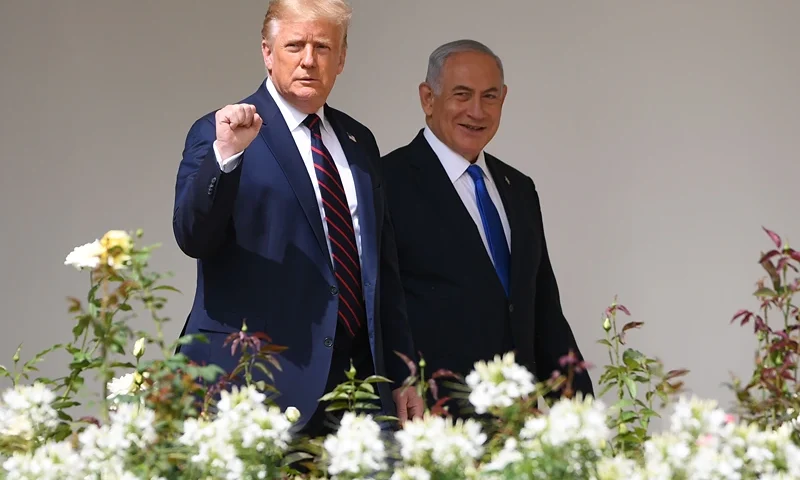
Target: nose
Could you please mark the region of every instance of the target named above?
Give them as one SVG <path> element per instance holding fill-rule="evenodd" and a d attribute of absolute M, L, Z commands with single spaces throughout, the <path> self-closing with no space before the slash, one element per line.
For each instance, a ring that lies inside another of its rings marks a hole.
<path fill-rule="evenodd" d="M 469 103 L 467 112 L 469 116 L 475 119 L 483 119 L 485 116 L 485 112 L 482 99 L 480 95 L 476 95 L 471 98 Z"/>
<path fill-rule="evenodd" d="M 316 57 L 313 43 L 306 43 L 303 52 L 303 56 L 301 62 L 301 66 L 306 69 L 312 68 L 316 66 Z"/>

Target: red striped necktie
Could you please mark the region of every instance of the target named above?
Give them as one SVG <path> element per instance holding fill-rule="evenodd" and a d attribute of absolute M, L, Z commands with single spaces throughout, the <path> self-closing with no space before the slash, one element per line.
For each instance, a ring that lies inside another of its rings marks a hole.
<path fill-rule="evenodd" d="M 365 324 L 365 312 L 361 276 L 361 269 L 351 214 L 341 179 L 337 168 L 330 153 L 323 143 L 320 128 L 320 118 L 315 114 L 310 114 L 303 123 L 311 132 L 311 147 L 316 176 L 320 191 L 325 214 L 328 234 L 338 291 L 338 319 L 353 338 Z"/>

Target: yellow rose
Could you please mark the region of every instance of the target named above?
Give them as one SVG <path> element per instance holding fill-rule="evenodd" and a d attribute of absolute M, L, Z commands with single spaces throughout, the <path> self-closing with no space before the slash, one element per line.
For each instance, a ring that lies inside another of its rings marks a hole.
<path fill-rule="evenodd" d="M 101 238 L 100 243 L 106 251 L 103 256 L 102 261 L 115 269 L 119 269 L 124 267 L 130 259 L 130 253 L 133 247 L 133 240 L 127 232 L 120 230 L 110 230 Z"/>

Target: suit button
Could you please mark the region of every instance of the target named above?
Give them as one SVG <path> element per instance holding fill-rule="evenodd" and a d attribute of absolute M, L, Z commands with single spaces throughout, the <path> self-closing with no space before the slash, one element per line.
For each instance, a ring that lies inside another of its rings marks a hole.
<path fill-rule="evenodd" d="M 338 295 L 339 291 L 337 287 L 335 286 L 331 286 L 330 289 L 330 293 L 333 295 Z"/>
<path fill-rule="evenodd" d="M 365 286 L 367 287 L 371 287 L 371 282 L 365 282 Z"/>
<path fill-rule="evenodd" d="M 211 185 L 213 185 L 217 182 L 217 178 L 216 177 L 212 177 L 211 181 Z"/>
<path fill-rule="evenodd" d="M 510 304 L 508 308 L 509 312 L 512 313 L 514 312 L 514 305 L 512 304 Z"/>
<path fill-rule="evenodd" d="M 324 346 L 328 348 L 332 347 L 333 343 L 334 343 L 332 338 L 330 337 L 325 337 L 323 342 Z"/>

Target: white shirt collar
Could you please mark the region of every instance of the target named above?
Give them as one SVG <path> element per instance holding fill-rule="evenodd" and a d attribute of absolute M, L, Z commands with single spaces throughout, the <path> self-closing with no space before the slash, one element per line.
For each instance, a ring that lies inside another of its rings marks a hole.
<path fill-rule="evenodd" d="M 451 182 L 455 183 L 466 171 L 471 164 L 467 159 L 455 152 L 445 144 L 426 126 L 424 130 L 423 134 L 444 168 Z M 484 152 L 481 150 L 475 163 L 483 170 L 483 176 L 488 178 L 487 167 Z"/>
<path fill-rule="evenodd" d="M 290 131 L 293 131 L 300 126 L 308 115 L 300 111 L 288 102 L 279 94 L 269 76 L 266 81 L 266 88 L 276 103 L 283 116 Z M 315 113 L 320 117 L 322 126 L 325 129 L 331 132 L 333 131 L 324 114 L 324 105 Z"/>

